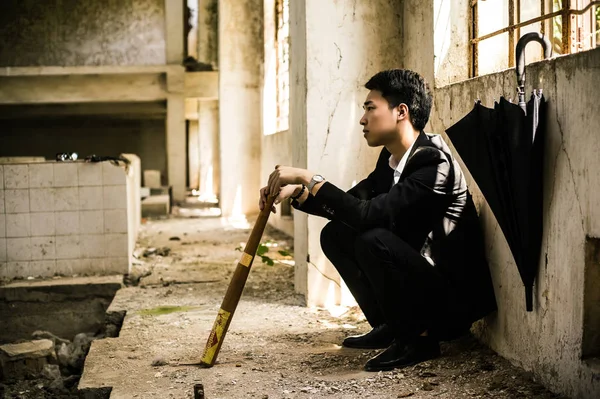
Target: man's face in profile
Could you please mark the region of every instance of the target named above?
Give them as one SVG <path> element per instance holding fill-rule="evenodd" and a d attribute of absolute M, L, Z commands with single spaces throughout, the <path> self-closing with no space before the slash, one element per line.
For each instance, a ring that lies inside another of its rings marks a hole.
<path fill-rule="evenodd" d="M 368 145 L 372 147 L 384 145 L 390 142 L 396 134 L 397 115 L 394 112 L 394 108 L 390 108 L 387 100 L 383 97 L 381 92 L 377 90 L 371 90 L 368 94 L 363 106 L 364 114 L 360 120 L 360 123 L 363 127 L 363 133 Z"/>

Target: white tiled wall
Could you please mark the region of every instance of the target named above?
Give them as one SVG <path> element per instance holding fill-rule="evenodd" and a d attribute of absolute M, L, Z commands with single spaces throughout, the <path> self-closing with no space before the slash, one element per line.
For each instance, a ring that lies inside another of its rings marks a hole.
<path fill-rule="evenodd" d="M 34 276 L 48 277 L 54 275 L 128 273 L 132 248 L 130 244 L 135 238 L 129 226 L 132 215 L 132 200 L 127 194 L 133 191 L 127 187 L 132 181 L 123 168 L 107 162 L 94 164 L 79 162 L 62 163 L 54 162 L 41 162 L 28 164 L 0 164 L 0 277 L 15 278 Z"/>

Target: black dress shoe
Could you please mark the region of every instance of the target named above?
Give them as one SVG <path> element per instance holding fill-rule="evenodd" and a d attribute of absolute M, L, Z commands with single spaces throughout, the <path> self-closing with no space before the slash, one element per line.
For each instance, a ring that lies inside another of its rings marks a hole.
<path fill-rule="evenodd" d="M 388 348 L 394 340 L 394 336 L 390 328 L 385 324 L 375 327 L 366 334 L 348 337 L 343 342 L 343 346 L 351 348 L 366 349 L 381 349 Z"/>
<path fill-rule="evenodd" d="M 440 355 L 440 351 L 438 341 L 429 337 L 419 337 L 414 342 L 406 345 L 398 344 L 396 342 L 392 343 L 390 347 L 378 355 L 369 360 L 365 366 L 365 371 L 384 371 L 411 366 L 427 360 L 435 358 Z"/>

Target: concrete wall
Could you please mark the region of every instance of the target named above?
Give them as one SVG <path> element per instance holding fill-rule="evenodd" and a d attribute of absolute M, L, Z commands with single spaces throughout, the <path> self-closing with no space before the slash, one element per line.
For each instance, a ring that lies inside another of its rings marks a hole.
<path fill-rule="evenodd" d="M 497 313 L 478 325 L 475 331 L 491 348 L 514 363 L 533 372 L 547 387 L 574 398 L 600 398 L 600 363 L 597 357 L 582 361 L 584 345 L 596 357 L 600 352 L 600 339 L 588 337 L 598 331 L 588 321 L 598 320 L 600 305 L 595 294 L 585 292 L 584 287 L 598 286 L 597 262 L 589 263 L 597 249 L 589 247 L 598 240 L 588 240 L 587 236 L 598 237 L 600 233 L 599 206 L 600 180 L 598 173 L 589 172 L 599 168 L 597 128 L 600 124 L 600 106 L 598 102 L 597 71 L 600 64 L 600 49 L 527 66 L 527 91 L 540 86 L 549 101 L 545 150 L 544 201 L 544 232 L 539 271 L 534 289 L 534 311 L 525 312 L 524 289 L 506 241 L 480 191 L 469 177 L 469 184 L 480 212 L 499 309 Z M 414 32 L 413 41 L 406 40 L 404 66 L 422 73 L 431 82 L 435 81 L 437 86 L 449 81 L 455 81 L 468 72 L 467 58 L 460 62 L 447 62 L 453 59 L 451 53 L 462 50 L 449 48 L 445 63 L 439 63 L 430 56 L 444 55 L 444 45 L 438 41 L 445 37 L 433 28 L 447 30 L 440 18 L 449 14 L 453 26 L 467 23 L 463 15 L 443 7 L 444 1 L 425 2 L 406 2 L 414 18 L 405 13 L 404 26 L 406 32 Z M 472 109 L 474 101 L 479 99 L 488 107 L 502 95 L 508 98 L 516 98 L 516 77 L 513 69 L 434 89 L 434 106 L 427 130 L 440 133 L 458 121 Z M 460 28 L 451 28 L 459 37 L 464 35 Z M 596 276 L 596 282 L 585 281 Z"/>
<path fill-rule="evenodd" d="M 42 2 L 34 0 L 0 2 L 0 66 L 67 66 L 90 65 L 150 65 L 165 64 L 165 13 L 164 0 L 125 0 L 117 1 L 95 0 L 82 1 L 76 0 L 50 0 Z"/>
<path fill-rule="evenodd" d="M 539 86 L 548 100 L 547 131 L 544 168 L 544 232 L 539 271 L 534 289 L 534 311 L 525 312 L 524 290 L 510 251 L 493 215 L 475 185 L 470 184 L 475 193 L 486 235 L 487 248 L 499 309 L 497 314 L 488 318 L 479 328 L 478 334 L 498 353 L 526 369 L 533 371 L 549 388 L 575 398 L 600 398 L 600 364 L 599 360 L 582 361 L 582 342 L 584 331 L 584 317 L 594 319 L 600 312 L 600 303 L 596 302 L 584 308 L 584 280 L 593 276 L 586 274 L 586 236 L 600 237 L 600 174 L 592 172 L 600 168 L 600 146 L 597 135 L 600 124 L 600 106 L 598 102 L 597 71 L 600 66 L 600 49 L 527 66 L 527 90 Z M 475 99 L 481 99 L 484 105 L 489 106 L 502 95 L 508 98 L 514 97 L 516 81 L 514 69 L 437 89 L 435 93 L 435 107 L 430 124 L 435 132 L 442 132 L 471 110 Z M 596 340 L 596 357 L 600 352 L 600 341 Z"/>
<path fill-rule="evenodd" d="M 254 0 L 242 2 L 237 0 L 220 0 L 219 5 L 219 127 L 221 170 L 221 207 L 223 215 L 227 216 L 258 212 L 257 199 L 260 181 L 260 162 L 261 128 L 260 122 L 261 104 L 260 90 L 263 46 L 262 41 L 263 7 L 262 0 Z"/>
<path fill-rule="evenodd" d="M 136 120 L 82 117 L 63 117 L 61 118 L 39 118 L 3 120 L 0 130 L 0 156 L 42 156 L 53 160 L 57 153 L 72 151 L 77 152 L 82 158 L 90 154 L 103 155 L 118 155 L 122 153 L 132 153 L 140 156 L 142 169 L 153 169 L 160 170 L 165 184 L 167 175 L 167 161 L 165 147 L 165 124 L 164 119 L 156 119 Z"/>
<path fill-rule="evenodd" d="M 402 1 L 352 1 L 324 2 L 306 1 L 290 1 L 291 35 L 291 105 L 292 157 L 294 165 L 320 173 L 340 188 L 349 189 L 353 182 L 364 178 L 374 166 L 379 150 L 367 148 L 359 122 L 362 113 L 362 105 L 367 93 L 364 84 L 372 75 L 381 70 L 401 66 L 403 42 L 402 29 Z M 296 289 L 306 296 L 308 304 L 332 304 L 347 301 L 339 277 L 320 249 L 320 231 L 326 220 L 295 212 L 294 216 L 295 230 Z"/>
<path fill-rule="evenodd" d="M 134 210 L 128 196 L 139 190 L 132 186 L 138 171 L 130 169 L 130 177 L 121 166 L 115 166 L 108 162 L 92 164 L 77 162 L 41 162 L 30 164 L 0 164 L 0 278 L 5 279 L 35 277 L 50 277 L 54 275 L 93 274 L 123 274 L 129 272 L 130 260 L 137 229 L 137 219 L 133 215 Z"/>

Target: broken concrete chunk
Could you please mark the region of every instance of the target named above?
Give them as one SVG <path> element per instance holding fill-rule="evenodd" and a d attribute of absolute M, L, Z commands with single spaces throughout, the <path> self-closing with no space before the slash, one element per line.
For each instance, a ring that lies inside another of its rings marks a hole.
<path fill-rule="evenodd" d="M 9 380 L 13 379 L 18 380 L 36 376 L 40 374 L 49 361 L 55 362 L 54 345 L 51 340 L 44 339 L 14 344 L 8 344 L 0 346 L 0 380 Z"/>
<path fill-rule="evenodd" d="M 8 344 L 0 346 L 0 357 L 3 361 L 5 359 L 11 361 L 23 359 L 34 359 L 49 356 L 53 356 L 54 350 L 54 344 L 51 340 L 45 339 L 30 341 L 16 344 Z"/>

